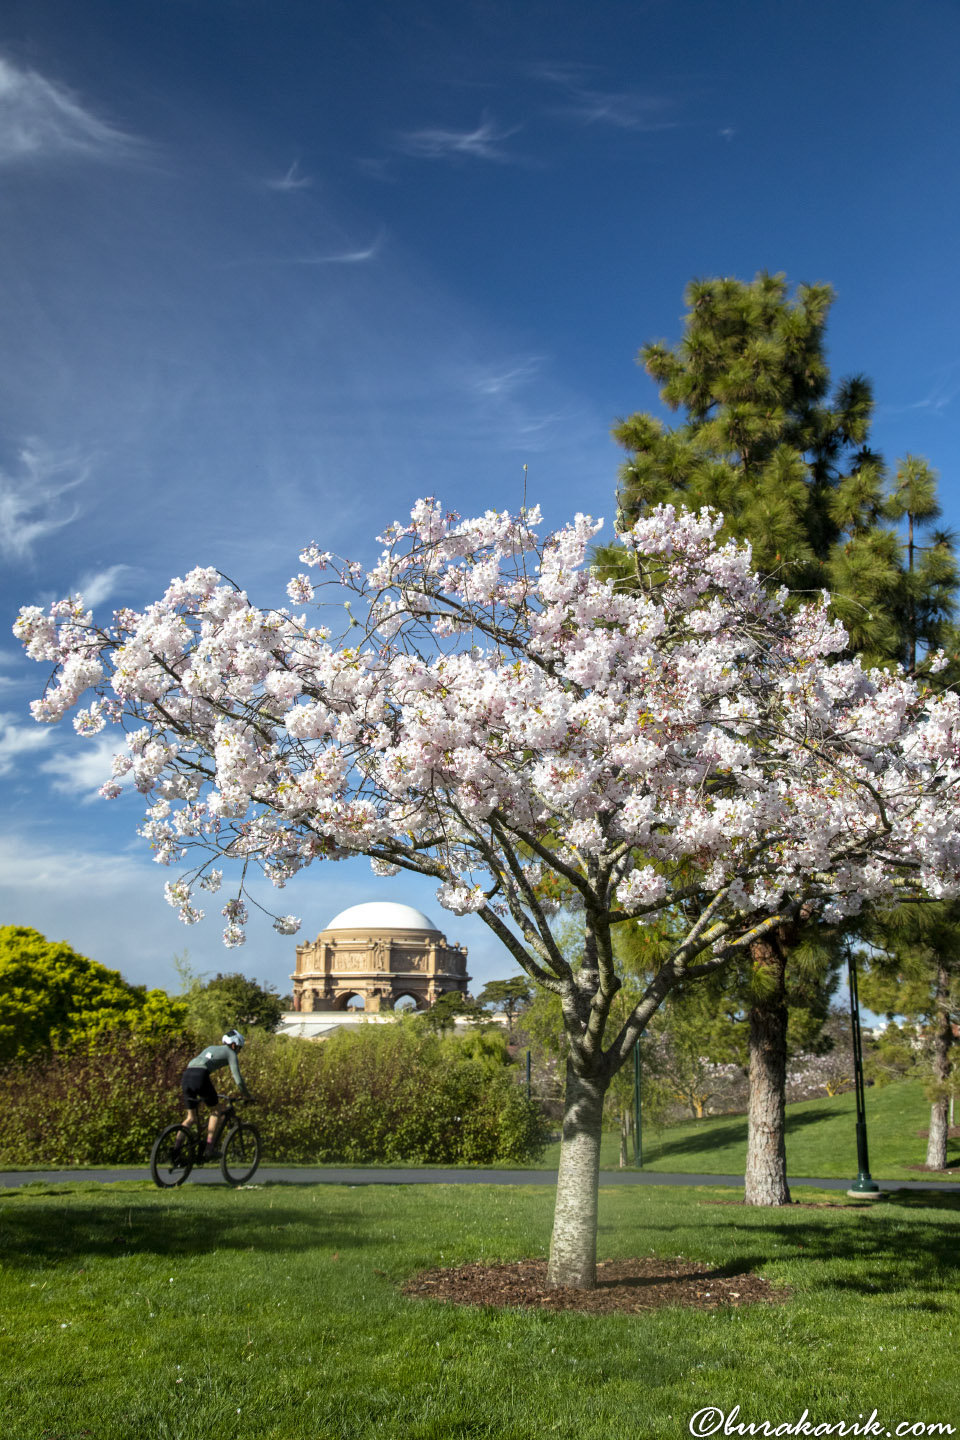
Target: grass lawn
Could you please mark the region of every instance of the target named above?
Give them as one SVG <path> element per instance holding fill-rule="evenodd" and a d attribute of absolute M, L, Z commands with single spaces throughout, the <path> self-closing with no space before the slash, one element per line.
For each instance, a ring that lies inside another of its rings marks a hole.
<path fill-rule="evenodd" d="M 909 1082 L 866 1090 L 866 1111 L 871 1172 L 875 1179 L 936 1179 L 915 1167 L 924 1162 L 927 1141 L 916 1134 L 929 1123 L 930 1105 L 919 1082 Z M 788 1105 L 786 1135 L 788 1171 L 793 1175 L 823 1178 L 856 1178 L 855 1096 L 851 1093 Z M 748 1119 L 744 1116 L 716 1116 L 650 1134 L 644 1148 L 644 1169 L 729 1174 L 744 1173 Z M 960 1139 L 948 1144 L 948 1162 L 960 1168 Z"/>
<path fill-rule="evenodd" d="M 0 1194 L 0 1408 L 6 1440 L 192 1440 L 234 1437 L 418 1437 L 581 1437 L 585 1440 L 686 1436 L 689 1417 L 702 1406 L 740 1407 L 739 1421 L 795 1423 L 807 1407 L 814 1422 L 854 1421 L 875 1409 L 891 1434 L 899 1421 L 960 1424 L 956 1371 L 960 1324 L 960 1195 L 901 1194 L 868 1208 L 799 1208 L 770 1212 L 716 1203 L 734 1192 L 612 1187 L 601 1192 L 601 1256 L 610 1259 L 651 1253 L 749 1267 L 794 1289 L 788 1304 L 716 1312 L 670 1309 L 627 1317 L 463 1309 L 402 1297 L 398 1287 L 412 1273 L 432 1265 L 542 1255 L 549 1239 L 553 1192 L 536 1187 L 455 1186 L 405 1187 L 264 1186 L 234 1191 L 204 1184 L 164 1193 L 138 1181 L 107 1187 L 76 1182 Z"/>
<path fill-rule="evenodd" d="M 877 1180 L 950 1180 L 950 1176 L 933 1176 L 914 1168 L 923 1164 L 927 1142 L 916 1133 L 929 1123 L 930 1106 L 920 1082 L 905 1082 L 865 1092 L 871 1174 Z M 787 1106 L 786 1140 L 788 1172 L 795 1176 L 856 1179 L 855 1096 L 851 1093 L 835 1097 L 825 1097 Z M 660 1129 L 643 1128 L 643 1169 L 664 1172 L 743 1175 L 746 1160 L 747 1120 L 746 1114 L 708 1117 Z M 601 1167 L 614 1170 L 619 1164 L 619 1135 L 607 1131 L 603 1140 Z M 559 1155 L 559 1143 L 549 1146 L 539 1164 L 556 1168 Z M 948 1162 L 960 1171 L 960 1139 L 948 1144 Z"/>

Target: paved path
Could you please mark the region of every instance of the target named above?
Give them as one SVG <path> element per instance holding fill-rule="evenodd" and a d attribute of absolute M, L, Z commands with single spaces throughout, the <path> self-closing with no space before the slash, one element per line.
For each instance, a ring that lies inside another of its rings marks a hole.
<path fill-rule="evenodd" d="M 255 1184 L 281 1183 L 350 1185 L 446 1184 L 555 1185 L 558 1173 L 552 1170 L 446 1169 L 388 1169 L 337 1167 L 262 1167 L 255 1176 Z M 113 1168 L 0 1172 L 0 1187 L 16 1187 L 34 1183 L 59 1183 L 73 1181 L 111 1182 L 150 1179 L 147 1167 Z M 600 1185 L 724 1186 L 743 1188 L 743 1175 L 702 1175 L 648 1171 L 617 1170 L 601 1172 Z M 885 1192 L 903 1189 L 960 1193 L 960 1186 L 955 1182 L 878 1180 L 879 1187 Z M 853 1180 L 790 1177 L 790 1186 L 846 1191 Z M 187 1183 L 224 1183 L 217 1165 L 194 1170 Z"/>

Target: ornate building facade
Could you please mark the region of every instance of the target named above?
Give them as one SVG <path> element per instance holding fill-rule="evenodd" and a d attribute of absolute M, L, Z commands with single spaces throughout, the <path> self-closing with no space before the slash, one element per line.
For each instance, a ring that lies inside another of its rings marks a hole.
<path fill-rule="evenodd" d="M 426 1009 L 447 991 L 467 992 L 466 949 L 457 943 L 452 945 L 423 913 L 409 906 L 390 902 L 373 902 L 350 907 L 336 915 L 314 941 L 297 946 L 296 970 L 292 976 L 294 1010 L 300 1013 L 342 1011 L 361 1002 L 364 1012 L 392 1011 L 403 1000 L 412 1001 L 418 1010 Z"/>

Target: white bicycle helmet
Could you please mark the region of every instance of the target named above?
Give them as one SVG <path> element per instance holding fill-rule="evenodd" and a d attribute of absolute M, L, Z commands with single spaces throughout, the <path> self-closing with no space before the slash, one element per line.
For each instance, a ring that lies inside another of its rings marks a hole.
<path fill-rule="evenodd" d="M 245 1042 L 243 1035 L 235 1029 L 232 1029 L 223 1035 L 221 1043 L 234 1047 L 238 1050 L 242 1048 Z"/>

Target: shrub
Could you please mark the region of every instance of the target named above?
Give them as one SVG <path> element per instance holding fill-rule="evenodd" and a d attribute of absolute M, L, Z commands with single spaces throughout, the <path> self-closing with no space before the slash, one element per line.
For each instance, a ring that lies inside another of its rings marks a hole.
<path fill-rule="evenodd" d="M 186 1039 L 149 1039 L 132 1035 L 100 1035 L 86 1048 L 71 1047 L 25 1064 L 11 1064 L 0 1069 L 0 1165 L 66 1165 L 144 1163 L 157 1131 L 170 1121 L 170 1098 L 193 1048 Z"/>
<path fill-rule="evenodd" d="M 363 1028 L 358 1033 L 338 1032 L 320 1044 L 279 1037 L 258 1037 L 244 1053 L 249 1085 L 263 1103 L 268 1152 L 278 1158 L 302 1161 L 464 1163 L 525 1160 L 539 1153 L 547 1138 L 539 1109 L 525 1100 L 500 1037 L 479 1047 L 474 1037 L 458 1038 L 429 1034 L 413 1020 Z"/>

